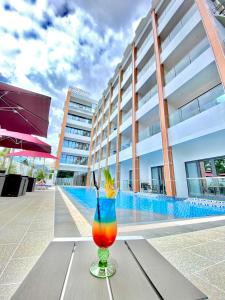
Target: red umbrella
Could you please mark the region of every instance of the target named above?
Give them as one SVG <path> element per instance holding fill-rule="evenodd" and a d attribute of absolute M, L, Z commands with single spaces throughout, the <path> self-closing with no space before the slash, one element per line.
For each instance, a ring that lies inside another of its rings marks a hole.
<path fill-rule="evenodd" d="M 4 83 L 0 83 L 0 127 L 5 129 L 19 132 L 28 134 L 32 134 L 40 136 L 47 137 L 48 125 L 49 111 L 51 99 L 50 97 L 13 86 Z"/>
<path fill-rule="evenodd" d="M 6 156 L 17 156 L 32 157 L 43 158 L 58 159 L 57 157 L 49 153 L 42 152 L 36 151 L 30 151 L 26 150 L 24 151 L 20 151 L 7 154 Z"/>
<path fill-rule="evenodd" d="M 24 149 L 28 150 L 39 151 L 50 153 L 51 151 L 51 147 L 50 145 L 31 135 L 25 134 L 24 134 L 17 132 L 9 131 L 4 129 L 0 129 L 0 145 L 1 147 L 12 148 Z"/>

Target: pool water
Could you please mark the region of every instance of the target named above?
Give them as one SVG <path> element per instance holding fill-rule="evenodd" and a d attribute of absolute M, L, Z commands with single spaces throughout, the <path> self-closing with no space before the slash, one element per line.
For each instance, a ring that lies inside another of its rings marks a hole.
<path fill-rule="evenodd" d="M 225 201 L 224 203 L 213 201 L 206 201 L 202 200 L 194 201 L 190 199 L 171 198 L 164 196 L 157 195 L 153 196 L 145 196 L 129 193 L 119 192 L 116 199 L 117 217 L 118 223 L 124 224 L 125 223 L 143 223 L 163 220 L 176 219 L 205 217 L 208 216 L 225 215 Z M 90 189 L 69 187 L 64 187 L 64 189 L 70 198 L 86 218 L 90 221 L 92 220 L 94 211 L 96 207 L 96 193 L 94 189 Z M 104 196 L 103 192 L 101 195 Z"/>

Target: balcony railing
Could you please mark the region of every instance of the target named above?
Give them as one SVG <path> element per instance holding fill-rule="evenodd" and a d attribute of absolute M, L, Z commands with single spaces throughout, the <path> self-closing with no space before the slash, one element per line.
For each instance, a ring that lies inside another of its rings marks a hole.
<path fill-rule="evenodd" d="M 132 108 L 130 111 L 124 114 L 123 113 L 122 119 L 124 123 L 128 118 L 130 118 L 132 114 Z"/>
<path fill-rule="evenodd" d="M 165 75 L 165 82 L 166 84 L 169 82 L 178 75 L 189 65 L 202 54 L 205 50 L 209 48 L 209 44 L 207 38 L 205 38 L 195 47 L 182 59 L 171 69 Z"/>
<path fill-rule="evenodd" d="M 126 77 L 127 79 L 128 74 L 132 71 L 132 65 L 130 64 L 128 68 L 126 70 L 123 75 L 123 81 Z"/>
<path fill-rule="evenodd" d="M 140 80 L 140 79 L 144 74 L 145 76 L 145 74 L 151 67 L 154 61 L 155 57 L 153 56 L 148 62 L 140 71 L 139 73 L 138 71 L 138 80 Z"/>
<path fill-rule="evenodd" d="M 180 108 L 175 112 L 169 116 L 170 127 L 171 126 L 173 126 L 194 116 L 198 114 L 211 108 L 212 107 L 225 102 L 225 96 L 222 84 L 217 85 L 217 86 L 196 98 L 187 104 Z"/>
<path fill-rule="evenodd" d="M 121 151 L 126 149 L 132 146 L 132 143 L 130 142 L 126 142 L 128 143 L 123 143 L 121 146 Z"/>
<path fill-rule="evenodd" d="M 91 120 L 83 118 L 76 116 L 72 116 L 68 115 L 67 119 L 70 121 L 77 121 L 90 124 L 93 122 Z"/>
<path fill-rule="evenodd" d="M 131 92 L 132 88 L 132 83 L 125 91 L 123 95 L 122 100 Z"/>
<path fill-rule="evenodd" d="M 147 36 L 145 40 L 141 46 L 138 50 L 138 56 L 140 56 L 143 52 L 145 48 L 145 47 L 149 41 L 149 37 L 152 36 L 152 32 L 151 31 L 150 35 Z"/>
<path fill-rule="evenodd" d="M 71 102 L 69 105 L 70 108 L 73 109 L 77 109 L 81 111 L 90 112 L 92 112 L 90 113 L 94 112 L 94 109 L 90 107 L 75 103 Z"/>
<path fill-rule="evenodd" d="M 145 140 L 146 139 L 160 132 L 161 131 L 160 124 L 161 123 L 157 123 L 153 124 L 145 129 L 142 129 L 139 133 L 139 141 Z"/>
<path fill-rule="evenodd" d="M 162 50 L 164 50 L 167 46 L 174 38 L 180 31 L 184 26 L 191 18 L 193 16 L 197 9 L 195 5 L 193 5 L 182 18 L 168 35 L 165 40 L 162 41 L 161 46 Z"/>
<path fill-rule="evenodd" d="M 153 86 L 152 88 L 144 97 L 140 98 L 139 103 L 138 101 L 139 108 L 141 107 L 154 96 L 157 92 L 157 85 Z"/>
<path fill-rule="evenodd" d="M 164 18 L 170 9 L 173 5 L 175 1 L 174 0 L 170 0 L 169 4 L 167 6 L 160 16 L 159 15 L 158 21 L 158 23 L 159 25 Z"/>

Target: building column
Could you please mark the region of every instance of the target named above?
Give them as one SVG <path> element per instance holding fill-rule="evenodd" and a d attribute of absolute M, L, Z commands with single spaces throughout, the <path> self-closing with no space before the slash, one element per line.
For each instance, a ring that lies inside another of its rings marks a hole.
<path fill-rule="evenodd" d="M 100 153 L 99 157 L 98 172 L 98 185 L 100 188 L 101 184 L 101 164 L 103 149 L 102 149 L 103 133 L 102 127 L 101 126 L 100 141 Z M 102 109 L 101 117 L 100 120 L 101 118 L 103 123 L 103 119 L 105 104 L 105 99 L 106 101 L 105 97 L 103 98 Z"/>
<path fill-rule="evenodd" d="M 58 169 L 60 165 L 60 159 L 62 151 L 64 137 L 65 133 L 65 129 L 67 122 L 67 116 L 68 114 L 70 101 L 72 92 L 70 91 L 72 90 L 68 90 L 67 95 L 67 96 L 64 107 L 64 112 L 63 121 L 61 127 L 61 131 L 59 141 L 57 152 L 57 156 L 58 158 L 55 162 L 55 169 Z"/>
<path fill-rule="evenodd" d="M 89 151 L 88 164 L 88 170 L 86 184 L 87 187 L 90 187 L 91 170 L 92 162 L 92 157 L 93 143 L 94 131 L 95 115 L 93 115 L 92 122 L 93 126 L 91 132 L 91 138 Z"/>
<path fill-rule="evenodd" d="M 111 147 L 110 143 L 109 138 L 111 130 L 111 126 L 110 119 L 112 111 L 112 101 L 113 89 L 111 84 L 110 86 L 110 90 L 109 107 L 108 120 L 107 137 L 106 155 L 106 162 L 105 167 L 108 168 L 108 159 L 110 155 L 110 145 Z"/>
<path fill-rule="evenodd" d="M 224 54 L 223 45 L 218 33 L 214 17 L 212 11 L 209 6 L 207 2 L 207 0 L 195 0 L 197 6 L 199 10 L 205 30 L 210 44 L 214 54 L 215 60 L 221 80 L 224 87 L 225 89 L 225 58 Z"/>
<path fill-rule="evenodd" d="M 120 189 L 120 165 L 119 154 L 121 150 L 121 139 L 120 126 L 122 122 L 122 113 L 121 109 L 122 93 L 122 88 L 121 90 L 123 72 L 121 68 L 119 71 L 118 94 L 118 107 L 117 126 L 117 137 L 116 156 L 116 188 L 119 189 Z"/>
<path fill-rule="evenodd" d="M 132 182 L 133 192 L 136 193 L 140 191 L 140 175 L 139 158 L 137 155 L 136 149 L 136 145 L 138 142 L 138 121 L 136 121 L 136 112 L 138 109 L 138 96 L 136 92 L 137 74 L 136 60 L 137 54 L 137 49 L 134 43 L 132 46 Z"/>
<path fill-rule="evenodd" d="M 158 90 L 159 104 L 160 121 L 162 140 L 164 167 L 164 176 L 166 188 L 166 194 L 169 196 L 176 196 L 176 188 L 174 170 L 173 162 L 172 147 L 169 146 L 168 131 L 169 124 L 168 123 L 168 106 L 167 101 L 164 96 L 164 69 L 162 63 L 161 65 L 160 52 L 161 48 L 160 41 L 157 30 L 157 17 L 155 12 L 153 9 L 152 14 L 152 24 L 153 30 L 154 44 L 156 64 L 156 74 Z"/>

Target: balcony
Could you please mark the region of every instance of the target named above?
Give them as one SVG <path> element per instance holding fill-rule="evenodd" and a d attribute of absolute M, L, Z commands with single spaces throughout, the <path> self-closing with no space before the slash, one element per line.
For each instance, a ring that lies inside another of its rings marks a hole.
<path fill-rule="evenodd" d="M 156 71 L 155 56 L 153 56 L 150 60 L 141 70 L 138 74 L 138 79 L 136 87 L 136 90 L 139 91 L 140 89 L 145 83 L 154 73 Z"/>
<path fill-rule="evenodd" d="M 89 149 L 88 151 L 86 150 L 75 149 L 73 148 L 62 147 L 62 152 L 70 155 L 84 156 L 87 157 L 89 156 Z"/>
<path fill-rule="evenodd" d="M 81 112 L 93 114 L 91 113 L 94 113 L 94 109 L 92 108 L 81 104 L 70 102 L 69 107 L 69 109 L 73 110 L 77 110 Z"/>
<path fill-rule="evenodd" d="M 122 97 L 121 108 L 122 109 L 126 104 L 127 103 L 132 99 L 132 83 L 126 90 Z"/>
<path fill-rule="evenodd" d="M 141 131 L 139 134 L 139 141 L 141 141 L 150 137 L 160 132 L 161 131 L 160 127 L 160 123 L 156 123 L 142 130 Z"/>
<path fill-rule="evenodd" d="M 184 2 L 186 1 L 182 0 L 174 0 L 176 1 L 171 0 L 167 7 L 166 8 L 160 16 L 158 20 L 158 24 L 159 24 L 158 29 L 158 33 L 160 36 L 160 34 L 167 25 L 171 20 L 176 13 Z"/>
<path fill-rule="evenodd" d="M 113 87 L 113 92 L 112 101 L 113 103 L 118 95 L 119 89 L 118 83 L 117 85 L 114 89 Z"/>
<path fill-rule="evenodd" d="M 90 143 L 91 139 L 90 137 L 82 135 L 71 133 L 65 131 L 64 137 L 67 138 L 71 139 L 72 140 L 81 141 Z"/>
<path fill-rule="evenodd" d="M 122 86 L 123 87 L 125 85 L 132 75 L 132 64 L 130 64 L 128 68 L 126 70 L 123 75 Z"/>
<path fill-rule="evenodd" d="M 143 155 L 163 149 L 162 148 L 162 141 L 161 132 L 158 133 L 143 140 L 137 143 L 137 155 L 139 156 Z"/>
<path fill-rule="evenodd" d="M 114 155 L 109 156 L 108 161 L 108 165 L 112 165 L 116 164 L 116 154 L 112 154 Z"/>
<path fill-rule="evenodd" d="M 110 117 L 110 122 L 112 122 L 115 118 L 116 116 L 117 118 L 118 110 L 118 106 L 117 103 L 114 107 L 114 109 Z"/>
<path fill-rule="evenodd" d="M 146 38 L 144 42 L 140 48 L 138 49 L 137 54 L 137 58 L 136 62 L 137 66 L 138 66 L 145 56 L 146 54 L 149 50 L 153 44 L 153 39 L 152 30 L 151 32 Z"/>
<path fill-rule="evenodd" d="M 206 110 L 210 109 L 210 108 L 225 102 L 225 96 L 222 84 L 220 84 L 215 87 L 198 97 L 187 104 L 178 109 L 176 112 L 169 116 L 169 120 L 170 126 L 171 127 L 188 119 L 193 117 L 194 116 L 201 113 Z"/>
<path fill-rule="evenodd" d="M 136 120 L 138 120 L 142 117 L 144 116 L 153 109 L 159 104 L 158 95 L 158 93 L 154 94 L 151 98 L 151 92 L 150 95 L 148 94 L 143 97 L 140 101 L 141 101 L 141 105 L 139 102 L 139 108 L 136 114 Z"/>
<path fill-rule="evenodd" d="M 205 51 L 209 48 L 209 44 L 207 38 L 205 38 L 196 46 L 171 69 L 170 70 L 170 71 L 165 74 L 165 81 L 166 85 L 168 83 L 186 68 L 190 65 Z"/>
<path fill-rule="evenodd" d="M 119 154 L 119 160 L 120 162 L 123 161 L 127 160 L 132 158 L 132 144 L 130 143 L 125 144 L 121 145 L 121 149 L 122 149 Z"/>
<path fill-rule="evenodd" d="M 173 120 L 179 123 L 169 128 L 168 132 L 170 144 L 171 146 L 194 139 L 220 131 L 225 129 L 225 94 L 217 97 L 216 100 L 211 98 L 210 102 L 210 97 L 207 99 L 202 98 L 202 100 L 196 99 L 191 103 L 189 108 L 185 111 L 185 116 L 181 117 L 180 111 Z M 191 113 L 191 105 L 196 106 Z M 182 118 L 187 118 L 183 121 Z"/>
<path fill-rule="evenodd" d="M 214 56 L 212 50 L 209 48 L 201 54 L 191 63 L 187 65 L 185 69 L 174 77 L 164 88 L 165 96 L 169 102 L 169 97 L 173 95 L 174 98 L 174 92 L 183 95 L 188 89 L 190 93 L 190 88 L 193 90 L 199 87 L 198 81 L 201 80 L 202 84 L 207 84 L 207 75 L 210 71 L 212 75 L 215 74 L 215 78 L 217 75 L 214 64 Z M 204 79 L 206 82 L 202 82 Z M 168 81 L 168 76 L 167 79 Z"/>
<path fill-rule="evenodd" d="M 71 118 L 68 117 L 67 120 L 67 124 L 72 124 L 70 125 L 78 126 L 78 128 L 86 129 L 90 129 L 92 128 L 92 124 L 88 122 L 86 122 L 75 120 Z"/>

